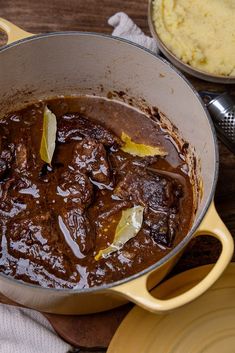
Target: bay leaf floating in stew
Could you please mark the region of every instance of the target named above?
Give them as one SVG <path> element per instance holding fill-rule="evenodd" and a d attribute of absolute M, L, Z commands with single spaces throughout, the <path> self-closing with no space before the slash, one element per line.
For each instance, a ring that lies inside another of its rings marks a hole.
<path fill-rule="evenodd" d="M 192 186 L 188 173 L 189 168 L 185 160 L 185 150 L 178 151 L 175 141 L 161 125 L 138 110 L 113 100 L 104 99 L 99 97 L 81 96 L 69 98 L 58 98 L 37 102 L 18 111 L 13 112 L 0 119 L 0 272 L 12 278 L 44 287 L 81 289 L 115 282 L 138 273 L 149 267 L 168 254 L 183 238 L 190 228 L 194 212 Z M 135 142 L 135 136 L 139 138 L 140 144 Z"/>
<path fill-rule="evenodd" d="M 45 162 L 49 164 L 51 164 L 51 163 L 55 149 L 56 134 L 57 128 L 57 123 L 55 114 L 54 114 L 49 110 L 47 106 L 46 105 L 44 109 L 43 122 L 43 129 L 41 143 L 40 149 L 40 153 L 41 159 Z"/>
<path fill-rule="evenodd" d="M 149 156 L 166 156 L 167 152 L 161 147 L 157 146 L 152 146 L 144 144 L 134 142 L 125 132 L 122 132 L 121 139 L 124 143 L 124 146 L 121 147 L 122 150 L 134 156 L 144 157 Z"/>
<path fill-rule="evenodd" d="M 122 215 L 120 220 L 117 226 L 112 244 L 108 247 L 99 251 L 95 258 L 98 261 L 101 257 L 105 258 L 114 252 L 120 250 L 124 245 L 128 241 L 138 234 L 141 228 L 143 220 L 143 216 L 144 208 L 143 206 L 134 206 L 133 208 L 127 209 L 122 211 Z"/>

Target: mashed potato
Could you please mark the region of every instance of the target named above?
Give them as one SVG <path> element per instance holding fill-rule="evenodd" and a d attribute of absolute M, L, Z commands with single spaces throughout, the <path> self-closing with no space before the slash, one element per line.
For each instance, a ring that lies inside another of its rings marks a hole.
<path fill-rule="evenodd" d="M 153 0 L 153 19 L 156 30 L 160 38 L 169 49 L 172 52 L 186 63 L 196 68 L 216 75 L 235 76 L 235 0 Z"/>

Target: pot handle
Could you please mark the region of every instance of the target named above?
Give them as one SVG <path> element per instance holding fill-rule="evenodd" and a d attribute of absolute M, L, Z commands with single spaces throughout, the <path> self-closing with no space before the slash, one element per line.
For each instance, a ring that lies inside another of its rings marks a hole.
<path fill-rule="evenodd" d="M 23 30 L 17 26 L 10 22 L 0 17 L 0 29 L 1 29 L 7 33 L 8 37 L 7 44 L 9 44 L 18 40 L 26 38 L 34 35 L 34 34 L 27 32 Z"/>
<path fill-rule="evenodd" d="M 216 210 L 213 201 L 207 213 L 199 227 L 193 236 L 210 235 L 218 239 L 222 245 L 222 250 L 219 258 L 207 276 L 195 286 L 179 296 L 169 299 L 164 300 L 155 298 L 151 295 L 147 288 L 147 281 L 149 274 L 136 279 L 128 283 L 118 286 L 112 288 L 113 291 L 126 298 L 145 309 L 155 313 L 163 312 L 177 308 L 194 300 L 210 288 L 222 274 L 232 258 L 234 247 L 233 239 L 230 233 L 220 218 Z"/>

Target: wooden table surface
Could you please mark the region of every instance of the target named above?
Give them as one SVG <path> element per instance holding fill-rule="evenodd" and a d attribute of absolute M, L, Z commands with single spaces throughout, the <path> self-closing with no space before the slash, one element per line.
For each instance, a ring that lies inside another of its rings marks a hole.
<path fill-rule="evenodd" d="M 42 0 L 38 1 L 28 0 L 0 0 L 0 17 L 6 18 L 29 32 L 36 33 L 72 30 L 111 33 L 111 28 L 107 23 L 107 19 L 116 12 L 123 11 L 127 13 L 141 28 L 144 32 L 149 34 L 147 19 L 147 0 L 101 0 L 97 1 L 91 0 Z M 220 167 L 219 178 L 215 198 L 216 206 L 223 220 L 235 238 L 235 157 L 223 144 L 219 143 L 220 159 Z M 207 237 L 203 237 L 192 243 L 174 270 L 174 272 L 179 272 L 186 269 L 203 264 L 214 262 L 218 256 L 220 249 L 219 243 Z M 204 89 L 222 92 L 226 90 L 230 93 L 235 95 L 235 85 L 229 85 L 229 86 L 207 83 L 197 79 L 190 78 L 190 80 L 197 89 Z"/>

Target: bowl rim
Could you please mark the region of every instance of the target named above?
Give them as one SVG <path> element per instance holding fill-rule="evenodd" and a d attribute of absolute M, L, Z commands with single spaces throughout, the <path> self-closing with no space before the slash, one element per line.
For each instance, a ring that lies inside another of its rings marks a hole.
<path fill-rule="evenodd" d="M 37 284 L 32 284 L 10 277 L 5 274 L 0 272 L 0 281 L 1 278 L 9 283 L 17 285 L 24 288 L 27 287 L 33 290 L 40 290 L 48 293 L 50 292 L 54 294 L 56 293 L 60 295 L 69 294 L 87 294 L 104 292 L 105 290 L 114 288 L 123 284 L 125 284 L 142 276 L 150 274 L 153 271 L 160 267 L 183 250 L 192 238 L 194 233 L 201 223 L 205 216 L 213 200 L 213 199 L 218 178 L 219 164 L 219 152 L 215 128 L 209 113 L 200 95 L 186 77 L 174 66 L 167 60 L 147 49 L 137 44 L 125 39 L 107 34 L 92 32 L 70 31 L 60 31 L 58 32 L 51 32 L 43 34 L 38 34 L 27 38 L 21 39 L 0 48 L 0 54 L 18 46 L 53 37 L 74 36 L 78 36 L 85 37 L 89 36 L 101 38 L 122 43 L 142 51 L 154 58 L 154 60 L 159 60 L 182 79 L 187 86 L 187 88 L 193 91 L 195 98 L 202 107 L 206 118 L 208 120 L 212 135 L 212 139 L 215 161 L 215 169 L 213 181 L 211 187 L 211 192 L 201 212 L 188 233 L 185 236 L 178 244 L 163 257 L 152 265 L 133 275 L 114 282 L 93 287 L 76 289 L 77 288 L 57 288 L 43 287 Z"/>
<path fill-rule="evenodd" d="M 158 34 L 153 21 L 153 15 L 152 17 L 153 8 L 153 4 L 154 0 L 148 0 L 148 23 L 150 31 L 153 37 L 156 41 L 159 48 L 168 59 L 175 65 L 180 69 L 188 74 L 189 74 L 200 79 L 211 82 L 229 84 L 234 84 L 235 82 L 235 75 L 231 76 L 218 75 L 212 74 L 202 70 L 196 68 L 186 63 L 176 56 L 166 45 L 161 39 Z"/>

